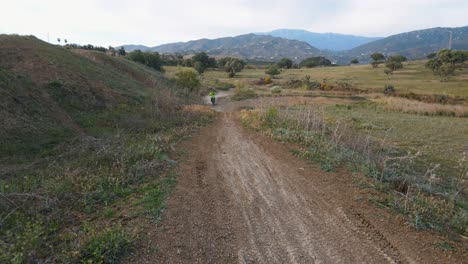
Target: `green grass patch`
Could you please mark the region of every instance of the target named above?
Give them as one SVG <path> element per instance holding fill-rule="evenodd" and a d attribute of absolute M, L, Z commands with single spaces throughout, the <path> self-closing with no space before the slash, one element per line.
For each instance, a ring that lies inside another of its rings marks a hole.
<path fill-rule="evenodd" d="M 112 227 L 100 232 L 92 234 L 88 241 L 84 244 L 80 250 L 80 263 L 117 263 L 120 258 L 134 249 L 133 244 L 133 239 L 120 227 Z"/>

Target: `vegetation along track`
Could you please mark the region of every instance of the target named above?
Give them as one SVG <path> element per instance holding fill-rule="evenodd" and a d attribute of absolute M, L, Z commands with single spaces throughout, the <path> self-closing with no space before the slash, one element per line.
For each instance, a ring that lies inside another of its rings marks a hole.
<path fill-rule="evenodd" d="M 446 253 L 433 244 L 443 236 L 429 232 L 416 232 L 401 218 L 371 204 L 365 198 L 365 193 L 354 185 L 350 176 L 345 173 L 326 173 L 294 157 L 285 145 L 271 141 L 263 136 L 246 132 L 239 124 L 237 111 L 230 111 L 233 103 L 223 97 L 216 110 L 221 111 L 216 122 L 203 130 L 192 140 L 183 143 L 179 148 L 189 151 L 189 160 L 180 165 L 177 187 L 168 202 L 168 209 L 163 220 L 154 229 L 149 231 L 149 241 L 155 241 L 158 251 L 142 250 L 133 256 L 131 262 L 142 263 L 151 263 L 156 260 L 160 263 L 435 263 L 462 263 L 466 257 L 466 250 Z"/>

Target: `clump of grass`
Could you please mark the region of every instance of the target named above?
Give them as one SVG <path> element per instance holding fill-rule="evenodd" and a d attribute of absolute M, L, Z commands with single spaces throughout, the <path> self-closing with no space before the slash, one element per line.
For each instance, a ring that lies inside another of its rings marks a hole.
<path fill-rule="evenodd" d="M 374 99 L 373 101 L 377 103 L 383 109 L 389 111 L 396 111 L 413 114 L 432 116 L 442 115 L 443 116 L 468 117 L 468 107 L 463 105 L 454 105 L 431 103 L 427 103 L 403 98 L 393 97 L 386 97 L 384 98 Z"/>
<path fill-rule="evenodd" d="M 253 89 L 249 88 L 247 88 L 243 82 L 237 82 L 236 84 L 235 93 L 231 98 L 232 100 L 237 101 L 253 98 L 257 97 L 257 95 Z"/>
<path fill-rule="evenodd" d="M 121 256 L 133 250 L 133 242 L 131 237 L 120 227 L 113 227 L 107 229 L 103 231 L 92 235 L 86 243 L 82 247 L 80 251 L 80 261 L 83 263 L 115 263 L 119 260 Z"/>
<path fill-rule="evenodd" d="M 230 89 L 235 87 L 235 85 L 231 83 L 222 82 L 218 79 L 216 79 L 209 83 L 215 88 L 215 89 L 223 91 L 228 91 Z"/>

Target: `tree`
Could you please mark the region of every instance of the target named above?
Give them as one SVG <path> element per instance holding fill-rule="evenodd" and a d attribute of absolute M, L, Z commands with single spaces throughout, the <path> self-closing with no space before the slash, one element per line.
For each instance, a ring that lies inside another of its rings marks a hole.
<path fill-rule="evenodd" d="M 437 55 L 437 53 L 431 53 L 426 56 L 428 59 L 432 59 L 436 57 Z"/>
<path fill-rule="evenodd" d="M 331 65 L 331 61 L 328 59 L 324 57 L 318 56 L 320 57 L 311 57 L 304 60 L 300 62 L 299 66 L 301 67 L 305 67 L 310 68 L 320 66 L 329 66 Z"/>
<path fill-rule="evenodd" d="M 277 64 L 278 67 L 281 68 L 286 69 L 290 69 L 292 67 L 293 63 L 291 59 L 287 58 L 282 58 Z"/>
<path fill-rule="evenodd" d="M 377 68 L 379 64 L 383 63 L 383 62 L 385 58 L 385 56 L 381 53 L 375 53 L 371 54 L 372 61 L 373 59 L 372 66 L 375 68 Z"/>
<path fill-rule="evenodd" d="M 393 74 L 393 70 L 390 68 L 386 68 L 385 67 L 384 72 L 387 76 L 388 79 L 390 79 L 390 75 Z"/>
<path fill-rule="evenodd" d="M 124 47 L 123 46 L 119 48 L 118 53 L 119 56 L 126 56 L 127 53 L 126 52 Z"/>
<path fill-rule="evenodd" d="M 463 51 L 442 50 L 437 53 L 435 57 L 427 62 L 425 66 L 432 71 L 434 74 L 439 76 L 441 81 L 447 81 L 449 76 L 454 74 L 457 68 L 461 68 L 466 60 L 468 60 L 468 53 Z"/>
<path fill-rule="evenodd" d="M 216 67 L 216 61 L 214 58 L 210 58 L 205 52 L 201 52 L 194 55 L 191 60 L 193 65 L 199 74 L 202 74 L 207 68 L 212 67 Z"/>
<path fill-rule="evenodd" d="M 184 88 L 185 88 L 190 92 L 197 92 L 199 87 L 200 87 L 200 81 L 198 76 L 197 73 L 191 70 L 181 70 L 176 73 L 176 83 L 179 87 Z"/>
<path fill-rule="evenodd" d="M 243 70 L 245 66 L 245 62 L 244 61 L 237 58 L 230 57 L 226 57 L 219 60 L 218 61 L 218 65 L 224 68 L 224 70 L 228 73 L 228 77 L 232 78 L 233 77 L 234 77 L 236 73 L 241 71 Z"/>
<path fill-rule="evenodd" d="M 358 64 L 359 62 L 359 60 L 357 59 L 352 59 L 350 62 L 350 64 Z"/>
<path fill-rule="evenodd" d="M 270 65 L 268 69 L 267 69 L 265 73 L 273 76 L 276 75 L 280 74 L 280 71 L 277 65 L 275 64 L 271 64 L 273 65 Z"/>
<path fill-rule="evenodd" d="M 404 68 L 403 67 L 402 61 L 403 62 L 407 60 L 407 58 L 401 55 L 392 55 L 394 56 L 389 56 L 387 59 L 385 66 L 393 71 Z"/>
<path fill-rule="evenodd" d="M 143 52 L 140 50 L 136 50 L 134 51 L 129 53 L 127 57 L 128 59 L 145 65 L 154 69 L 158 71 L 163 71 L 162 66 L 162 61 L 158 52 Z"/>

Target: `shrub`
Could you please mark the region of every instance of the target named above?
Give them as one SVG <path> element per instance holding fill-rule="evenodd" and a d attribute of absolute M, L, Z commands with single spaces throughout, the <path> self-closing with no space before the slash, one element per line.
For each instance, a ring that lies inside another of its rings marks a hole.
<path fill-rule="evenodd" d="M 301 67 L 305 67 L 310 68 L 320 66 L 329 66 L 332 64 L 330 60 L 324 57 L 318 56 L 320 57 L 314 57 L 308 58 L 300 62 L 299 66 Z"/>
<path fill-rule="evenodd" d="M 384 90 L 385 91 L 383 91 L 386 96 L 390 96 L 395 94 L 395 89 L 393 85 L 385 85 Z"/>
<path fill-rule="evenodd" d="M 281 87 L 279 86 L 272 86 L 274 87 L 270 88 L 271 93 L 274 94 L 280 94 L 281 92 Z"/>
<path fill-rule="evenodd" d="M 176 84 L 181 87 L 187 89 L 191 92 L 197 91 L 200 86 L 200 81 L 198 77 L 197 73 L 191 70 L 178 70 L 180 71 L 176 73 Z"/>
<path fill-rule="evenodd" d="M 268 84 L 272 83 L 272 80 L 270 76 L 265 76 L 267 77 L 263 78 L 263 84 Z"/>
<path fill-rule="evenodd" d="M 254 65 L 248 64 L 247 66 L 246 64 L 244 68 L 247 69 L 256 69 L 258 68 Z"/>
<path fill-rule="evenodd" d="M 290 69 L 293 65 L 293 63 L 291 59 L 287 58 L 282 58 L 277 64 L 277 65 L 279 68 Z"/>
<path fill-rule="evenodd" d="M 268 69 L 267 69 L 265 73 L 272 76 L 280 74 L 280 70 L 279 70 L 278 66 L 273 64 L 274 65 L 270 65 Z"/>
<path fill-rule="evenodd" d="M 320 89 L 325 91 L 329 91 L 334 89 L 334 86 L 331 84 L 326 82 L 328 81 L 324 80 L 320 85 Z"/>

